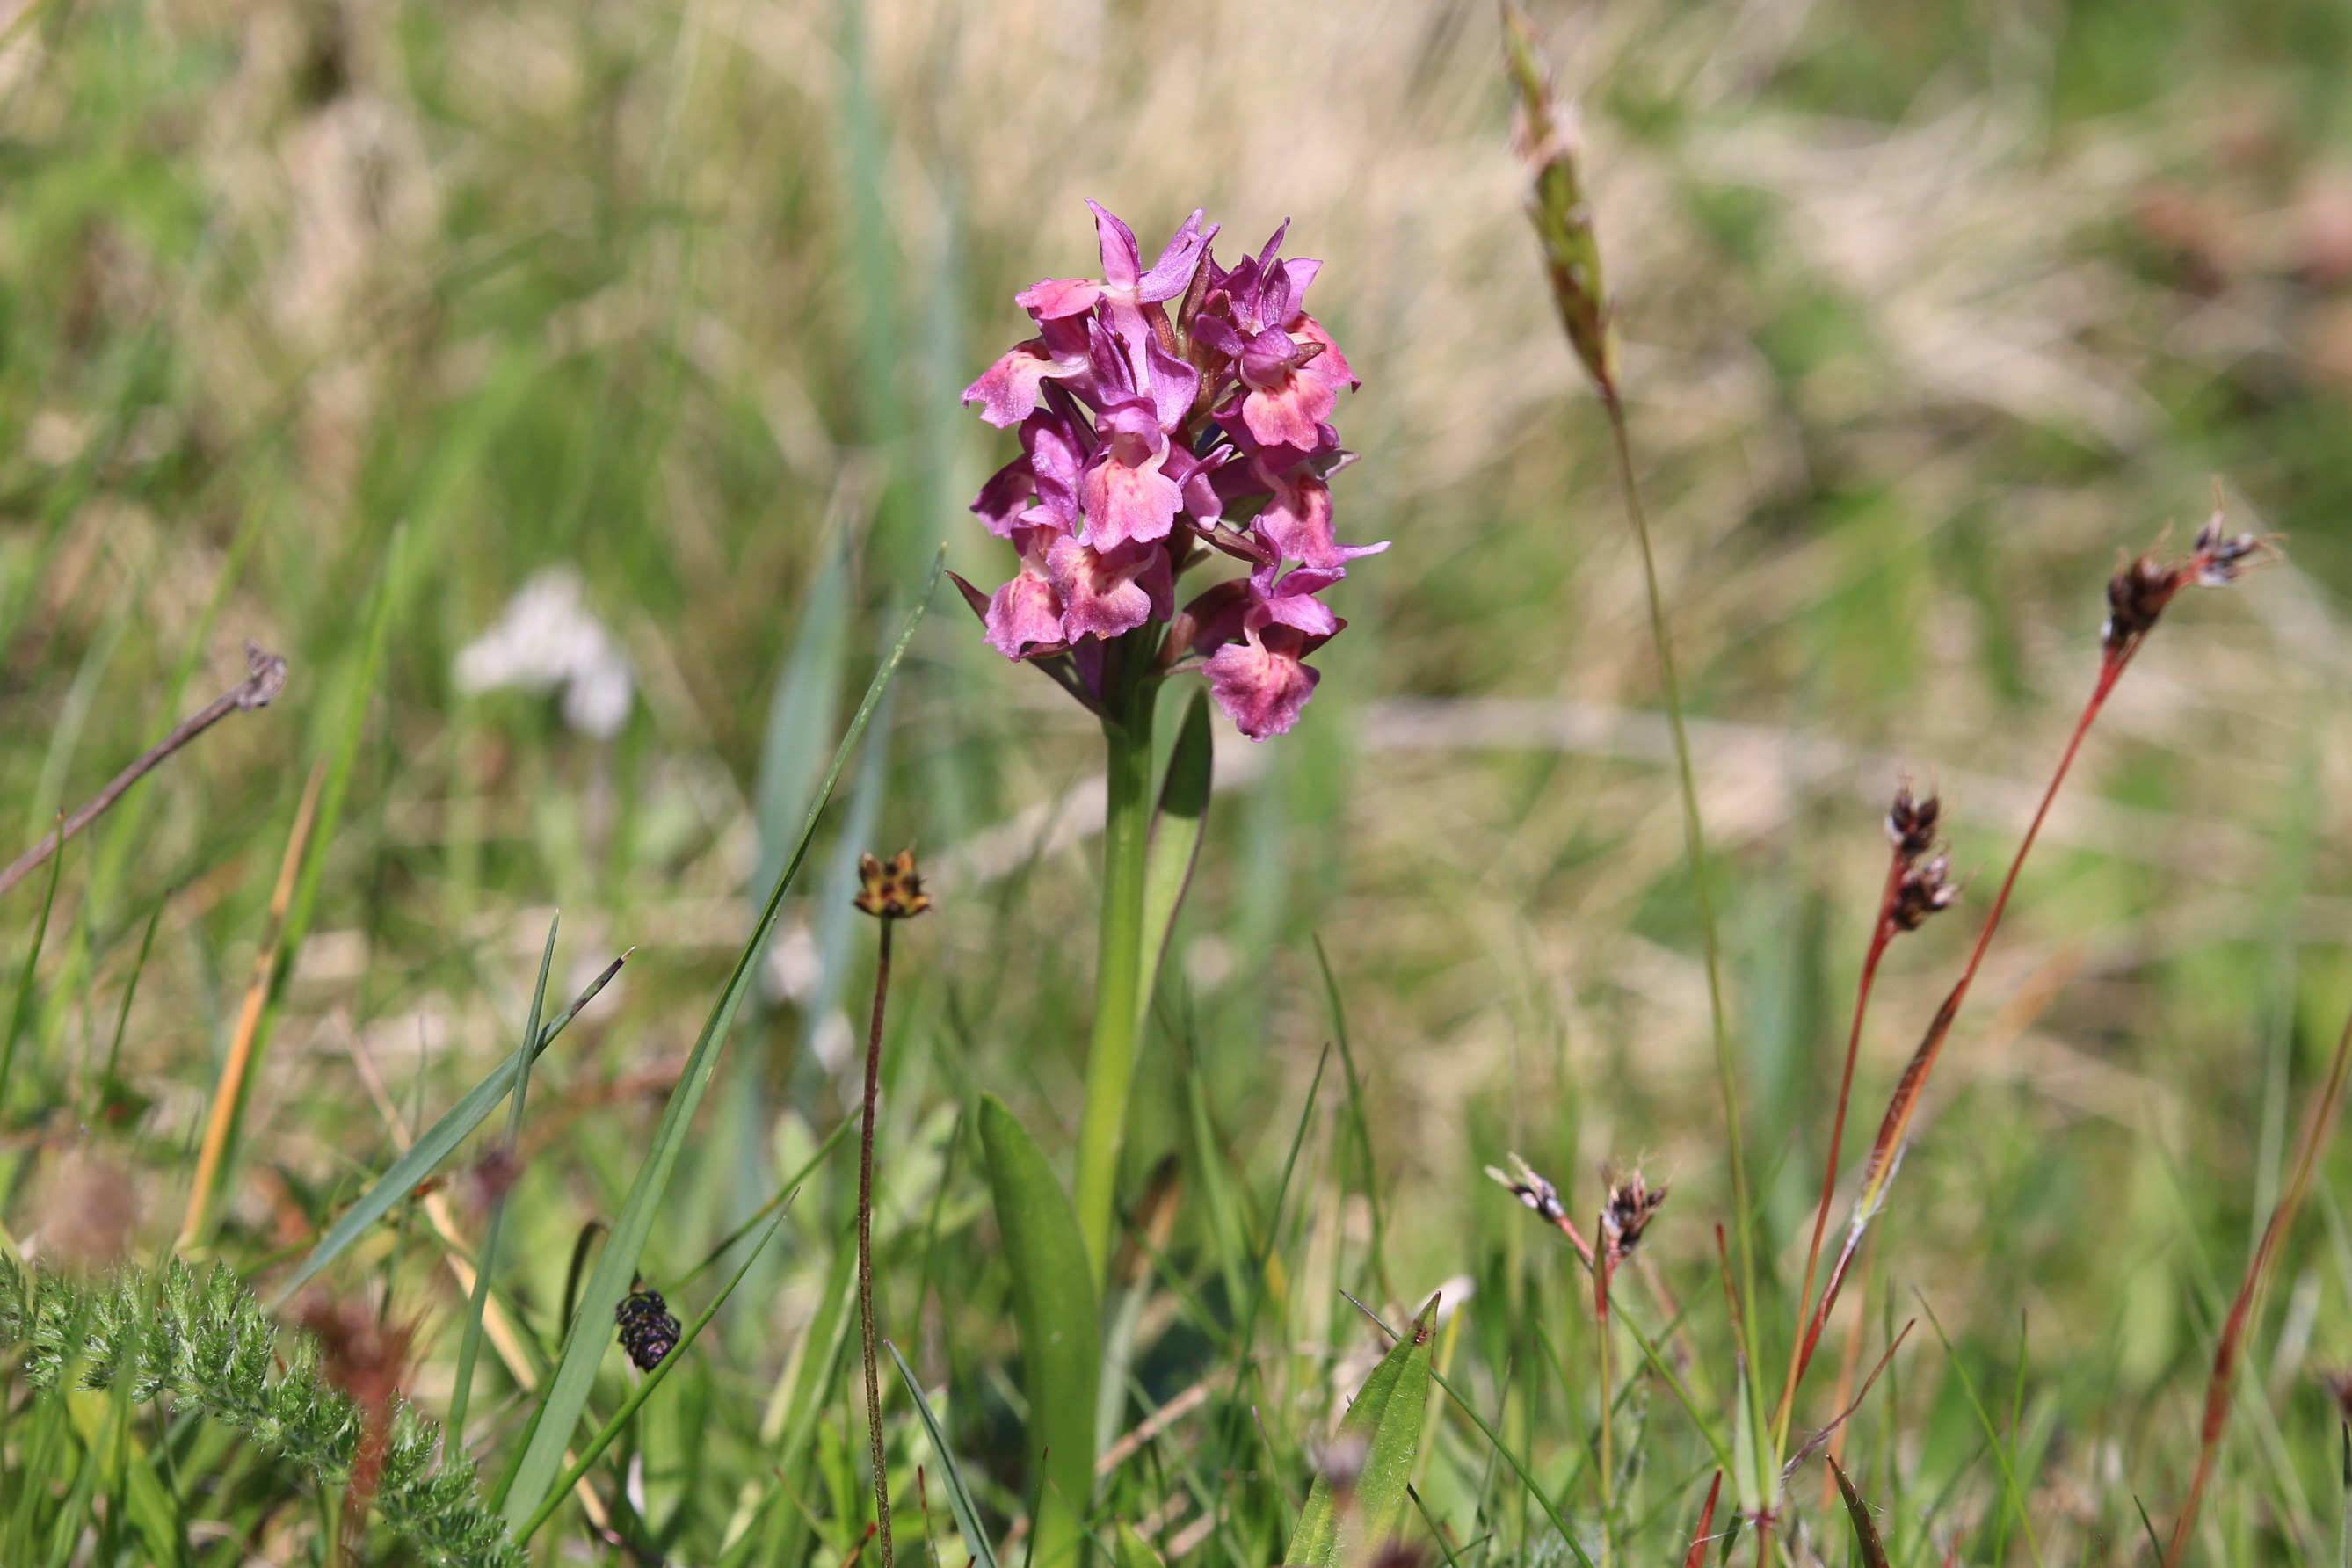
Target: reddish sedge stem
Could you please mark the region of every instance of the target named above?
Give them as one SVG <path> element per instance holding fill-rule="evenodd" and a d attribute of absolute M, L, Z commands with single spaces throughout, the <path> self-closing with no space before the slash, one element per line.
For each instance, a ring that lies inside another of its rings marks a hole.
<path fill-rule="evenodd" d="M 1684 1564 L 1684 1568 L 1704 1568 L 1706 1548 L 1710 1538 L 1709 1533 L 1723 1479 L 1723 1473 L 1719 1468 L 1715 1474 Z"/>
<path fill-rule="evenodd" d="M 879 1406 L 876 1324 L 873 1288 L 872 1230 L 874 1147 L 885 1004 L 887 993 L 894 918 L 881 918 L 875 994 L 865 1068 L 857 1223 L 857 1273 L 860 1301 L 865 1384 L 881 1568 L 894 1568 L 887 1460 Z"/>
<path fill-rule="evenodd" d="M 1879 964 L 1895 931 L 1890 914 L 1907 863 L 1900 845 L 1892 851 L 1885 889 L 1859 980 L 1824 1167 L 1824 1173 L 1799 1302 L 1801 1322 L 1811 1300 L 1839 1169 L 1861 1035 Z M 1802 1341 L 1792 1342 L 1789 1372 L 1774 1421 L 1775 1450 L 1785 1447 L 1803 1353 Z"/>
<path fill-rule="evenodd" d="M 2293 1222 L 2315 1174 L 2319 1157 L 2332 1130 L 2352 1066 L 2352 1018 L 2348 1020 L 2339 1039 L 2323 1088 L 2307 1121 L 2288 1187 L 2273 1209 L 2217 1345 L 2203 1415 L 2200 1453 L 2189 1491 L 2165 1552 L 2164 1568 L 2178 1568 L 2198 1516 L 2230 1413 L 2238 1355 L 2256 1302 L 2265 1284 L 2278 1244 Z"/>
<path fill-rule="evenodd" d="M 1897 1157 L 1921 1093 L 2000 921 L 2023 865 L 2088 732 L 2139 645 L 2136 638 L 2118 650 L 2104 651 L 2099 674 L 1956 984 L 1937 1011 L 1902 1076 L 1870 1153 L 1857 1214 L 1806 1332 L 1796 1371 L 1800 1382 L 1809 1365 L 1875 1205 L 1882 1196 L 1891 1162 Z M 1872 1184 L 1880 1184 L 1883 1191 L 1873 1194 Z"/>

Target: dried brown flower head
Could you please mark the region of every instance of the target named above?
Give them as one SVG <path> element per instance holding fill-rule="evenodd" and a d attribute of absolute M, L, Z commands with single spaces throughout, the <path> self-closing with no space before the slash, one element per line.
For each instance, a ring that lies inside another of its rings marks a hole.
<path fill-rule="evenodd" d="M 2147 554 L 2127 563 L 2110 580 L 2107 589 L 2109 614 L 2102 631 L 2103 647 L 2111 661 L 2128 658 L 2180 590 L 2189 585 L 2224 586 L 2237 580 L 2253 557 L 2274 550 L 2269 540 L 2249 532 L 2225 533 L 2226 503 L 2219 480 L 2214 486 L 2214 510 L 2195 538 L 2190 554 L 2186 559 L 2163 563 Z"/>
<path fill-rule="evenodd" d="M 1604 1170 L 1603 1178 L 1608 1195 L 1601 1215 L 1600 1228 L 1612 1267 L 1621 1263 L 1635 1250 L 1646 1229 L 1669 1195 L 1669 1184 L 1651 1187 L 1638 1168 L 1621 1177 Z"/>
<path fill-rule="evenodd" d="M 1916 860 L 1933 848 L 1940 811 L 1940 801 L 1934 794 L 1916 799 L 1907 782 L 1899 786 L 1886 818 L 1886 833 L 1906 864 Z"/>
<path fill-rule="evenodd" d="M 859 910 L 882 920 L 913 919 L 931 907 L 931 901 L 922 889 L 912 848 L 903 850 L 887 861 L 866 853 L 860 858 L 861 891 L 853 901 Z"/>
<path fill-rule="evenodd" d="M 1896 931 L 1916 931 L 1928 917 L 1948 908 L 1958 900 L 1961 889 L 1948 879 L 1950 866 L 1948 854 L 1937 854 L 1922 865 L 1910 866 L 1903 872 L 1888 902 L 1887 918 Z"/>

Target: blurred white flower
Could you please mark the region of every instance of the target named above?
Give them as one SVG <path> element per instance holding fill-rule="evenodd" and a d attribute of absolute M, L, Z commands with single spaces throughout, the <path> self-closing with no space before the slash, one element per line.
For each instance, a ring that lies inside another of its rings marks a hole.
<path fill-rule="evenodd" d="M 611 633 L 586 606 L 583 580 L 577 568 L 564 563 L 535 574 L 510 600 L 499 621 L 458 653 L 452 671 L 457 687 L 467 694 L 508 688 L 543 692 L 562 688 L 562 717 L 574 731 L 604 740 L 614 736 L 627 719 L 634 694 L 634 678 L 627 658 Z"/>

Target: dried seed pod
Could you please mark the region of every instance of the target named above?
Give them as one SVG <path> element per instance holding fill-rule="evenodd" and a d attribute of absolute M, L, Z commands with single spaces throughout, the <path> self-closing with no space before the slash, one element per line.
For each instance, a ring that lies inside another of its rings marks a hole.
<path fill-rule="evenodd" d="M 619 1342 L 639 1370 L 648 1372 L 656 1368 L 677 1345 L 682 1328 L 677 1319 L 667 1311 L 664 1296 L 636 1279 L 629 1295 L 615 1309 Z"/>

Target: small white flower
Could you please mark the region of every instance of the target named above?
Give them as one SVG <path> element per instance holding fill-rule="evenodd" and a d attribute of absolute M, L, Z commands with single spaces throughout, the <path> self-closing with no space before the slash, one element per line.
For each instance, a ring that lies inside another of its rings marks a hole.
<path fill-rule="evenodd" d="M 545 568 L 525 583 L 493 626 L 458 652 L 452 674 L 459 689 L 471 694 L 505 688 L 533 691 L 562 690 L 561 710 L 565 722 L 576 731 L 601 739 L 612 739 L 626 721 L 634 697 L 634 677 L 628 659 L 613 635 L 586 606 L 583 579 L 575 566 L 565 563 Z"/>

